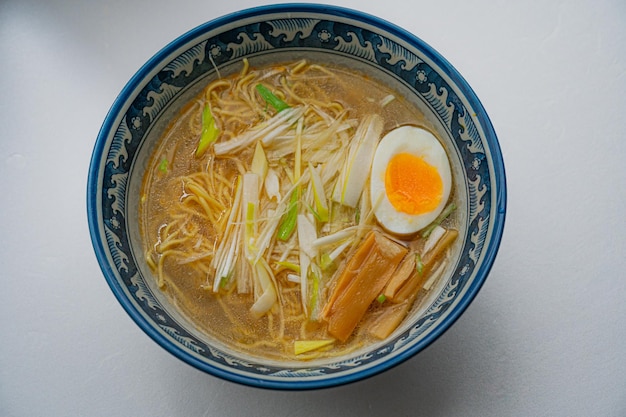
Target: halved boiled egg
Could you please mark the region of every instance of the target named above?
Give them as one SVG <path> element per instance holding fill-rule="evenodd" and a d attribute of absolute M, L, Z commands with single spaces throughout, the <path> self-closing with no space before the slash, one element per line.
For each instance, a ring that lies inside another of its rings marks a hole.
<path fill-rule="evenodd" d="M 392 130 L 384 136 L 377 146 L 372 165 L 370 184 L 370 198 L 378 222 L 389 232 L 404 235 L 416 232 L 430 224 L 443 210 L 450 195 L 451 187 L 451 171 L 449 161 L 443 146 L 431 132 L 415 126 L 402 126 Z"/>

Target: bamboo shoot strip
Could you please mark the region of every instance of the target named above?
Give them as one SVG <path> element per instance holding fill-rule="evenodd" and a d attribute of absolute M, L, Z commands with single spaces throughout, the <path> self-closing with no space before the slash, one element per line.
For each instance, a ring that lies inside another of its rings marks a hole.
<path fill-rule="evenodd" d="M 416 260 L 414 255 L 410 254 L 405 257 L 385 288 L 383 294 L 387 300 L 394 302 L 396 293 L 412 276 L 416 271 Z"/>
<path fill-rule="evenodd" d="M 205 153 L 209 146 L 211 144 L 216 141 L 218 137 L 220 132 L 215 123 L 215 120 L 211 112 L 210 105 L 207 103 L 204 108 L 202 115 L 202 130 L 200 139 L 195 153 L 196 157 L 201 157 Z"/>
<path fill-rule="evenodd" d="M 384 293 L 387 299 L 393 302 L 382 309 L 379 314 L 368 323 L 368 332 L 372 335 L 380 339 L 386 339 L 397 328 L 407 315 L 417 296 L 419 286 L 421 285 L 427 274 L 418 272 L 416 268 L 408 269 L 409 264 L 415 265 L 415 257 L 409 254 L 398 268 L 394 277 L 387 286 Z M 448 230 L 442 237 L 434 247 L 425 257 L 425 262 L 423 268 L 429 274 L 437 260 L 445 253 L 447 248 L 453 243 L 459 233 L 455 230 Z M 404 272 L 409 271 L 408 277 Z M 396 277 L 401 278 L 395 282 Z M 433 274 L 437 275 L 437 270 Z"/>
<path fill-rule="evenodd" d="M 452 229 L 447 231 L 434 247 L 424 257 L 422 261 L 422 272 L 418 273 L 416 269 L 409 279 L 404 280 L 402 284 L 395 286 L 395 277 L 390 281 L 384 293 L 388 300 L 397 303 L 403 302 L 417 292 L 420 286 L 429 275 L 440 258 L 445 254 L 447 249 L 452 245 L 458 235 L 457 231 Z"/>
<path fill-rule="evenodd" d="M 379 314 L 370 321 L 367 326 L 370 334 L 382 340 L 387 338 L 400 324 L 405 318 L 414 302 L 417 292 L 412 297 L 398 304 L 390 304 L 379 311 Z"/>
<path fill-rule="evenodd" d="M 328 322 L 328 332 L 334 337 L 343 342 L 347 340 L 363 317 L 369 306 L 381 292 L 399 264 L 408 251 L 406 248 L 376 232 L 371 232 L 342 270 L 333 293 L 322 313 L 322 318 Z"/>

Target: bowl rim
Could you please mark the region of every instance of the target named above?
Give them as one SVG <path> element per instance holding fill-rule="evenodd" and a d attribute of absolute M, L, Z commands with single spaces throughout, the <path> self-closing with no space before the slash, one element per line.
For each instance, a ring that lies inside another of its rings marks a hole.
<path fill-rule="evenodd" d="M 485 281 L 493 265 L 502 239 L 506 214 L 507 194 L 504 161 L 494 128 L 480 100 L 461 74 L 437 51 L 415 35 L 400 27 L 383 19 L 361 11 L 344 7 L 311 3 L 285 3 L 253 7 L 230 13 L 203 23 L 177 37 L 156 53 L 142 65 L 121 90 L 107 114 L 96 139 L 88 171 L 87 192 L 87 213 L 90 236 L 96 257 L 103 274 L 114 295 L 127 313 L 145 333 L 167 351 L 193 367 L 229 381 L 253 387 L 288 390 L 297 390 L 327 388 L 362 380 L 390 369 L 404 362 L 433 343 L 462 315 L 474 299 Z M 160 65 L 163 60 L 183 45 L 207 32 L 236 21 L 262 15 L 291 12 L 298 13 L 321 13 L 354 20 L 378 28 L 426 52 L 442 72 L 455 81 L 455 86 L 472 105 L 489 147 L 494 174 L 492 180 L 495 184 L 495 215 L 491 239 L 483 249 L 482 262 L 475 274 L 476 278 L 470 282 L 463 296 L 454 307 L 427 336 L 397 355 L 373 366 L 347 375 L 330 375 L 322 379 L 304 380 L 268 380 L 232 373 L 203 361 L 191 355 L 156 331 L 151 323 L 136 309 L 115 277 L 107 256 L 98 227 L 98 210 L 97 206 L 100 166 L 104 151 L 104 144 L 120 113 L 131 94 L 145 81 L 147 75 Z"/>

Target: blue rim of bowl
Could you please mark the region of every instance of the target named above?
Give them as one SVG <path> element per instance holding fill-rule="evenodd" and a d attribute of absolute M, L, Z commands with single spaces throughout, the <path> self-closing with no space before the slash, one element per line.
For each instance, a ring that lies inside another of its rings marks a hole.
<path fill-rule="evenodd" d="M 343 385 L 370 377 L 392 368 L 407 360 L 430 345 L 452 326 L 472 302 L 484 283 L 494 263 L 503 234 L 506 212 L 506 182 L 503 158 L 494 128 L 480 101 L 470 86 L 452 65 L 434 49 L 413 34 L 383 19 L 356 10 L 335 6 L 316 4 L 291 4 L 287 3 L 255 7 L 228 14 L 200 25 L 175 39 L 158 52 L 141 67 L 120 92 L 106 116 L 95 143 L 88 172 L 87 195 L 87 211 L 90 234 L 96 257 L 107 282 L 118 301 L 129 315 L 144 332 L 166 350 L 188 364 L 215 376 L 240 384 L 262 388 L 289 390 L 299 390 L 325 388 Z M 120 112 L 130 95 L 159 64 L 165 58 L 183 45 L 202 34 L 230 23 L 244 19 L 278 12 L 321 13 L 351 19 L 379 28 L 409 44 L 419 46 L 448 77 L 455 80 L 455 85 L 472 106 L 488 143 L 494 174 L 492 180 L 495 184 L 495 215 L 491 240 L 481 256 L 483 260 L 475 274 L 477 278 L 472 281 L 457 305 L 439 324 L 437 328 L 406 350 L 384 362 L 354 373 L 313 380 L 266 380 L 228 372 L 198 359 L 167 339 L 154 328 L 127 298 L 124 290 L 116 278 L 107 260 L 107 255 L 100 235 L 97 203 L 99 170 L 106 140 Z"/>

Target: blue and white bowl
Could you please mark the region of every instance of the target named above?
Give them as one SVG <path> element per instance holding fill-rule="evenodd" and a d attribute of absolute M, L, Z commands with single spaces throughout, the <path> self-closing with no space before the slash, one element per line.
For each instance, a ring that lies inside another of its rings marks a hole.
<path fill-rule="evenodd" d="M 174 355 L 196 368 L 231 381 L 259 387 L 281 389 L 308 389 L 335 386 L 369 377 L 403 362 L 429 345 L 454 323 L 478 293 L 494 261 L 503 231 L 506 203 L 505 171 L 496 135 L 485 111 L 472 90 L 462 77 L 443 57 L 417 37 L 381 19 L 352 10 L 325 5 L 299 4 L 261 7 L 234 13 L 206 23 L 186 33 L 162 49 L 133 76 L 114 103 L 97 138 L 90 165 L 87 194 L 88 217 L 92 241 L 99 264 L 114 294 L 132 319 L 155 341 Z M 461 248 L 444 278 L 423 307 L 387 340 L 345 357 L 303 363 L 270 361 L 231 351 L 201 333 L 173 307 L 157 288 L 142 251 L 138 223 L 138 196 L 149 156 L 170 118 L 216 74 L 216 69 L 225 72 L 240 65 L 244 57 L 267 63 L 307 58 L 351 66 L 390 85 L 422 109 L 444 140 L 449 152 L 459 204 Z"/>

